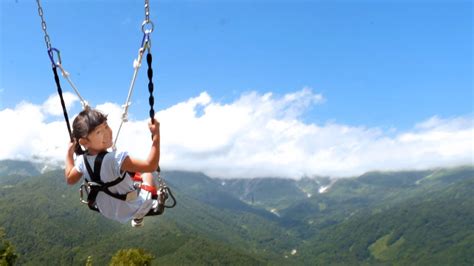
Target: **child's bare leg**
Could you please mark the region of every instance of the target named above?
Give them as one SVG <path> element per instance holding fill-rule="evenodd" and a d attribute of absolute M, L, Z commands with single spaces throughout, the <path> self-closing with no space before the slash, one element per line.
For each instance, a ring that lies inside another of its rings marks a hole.
<path fill-rule="evenodd" d="M 152 173 L 142 173 L 141 176 L 144 184 L 150 186 L 155 186 L 155 183 L 154 182 Z"/>
<path fill-rule="evenodd" d="M 145 185 L 151 187 L 155 187 L 153 179 L 153 175 L 150 173 L 142 173 L 141 175 L 142 181 L 142 185 Z M 131 223 L 133 227 L 138 227 L 143 226 L 143 219 L 146 213 L 142 213 L 138 214 L 135 214 Z M 152 195 L 157 192 L 155 192 L 147 191 L 149 192 L 148 194 L 150 198 L 146 198 L 148 199 L 152 199 L 153 198 Z M 152 204 L 150 207 L 153 208 L 154 208 Z"/>

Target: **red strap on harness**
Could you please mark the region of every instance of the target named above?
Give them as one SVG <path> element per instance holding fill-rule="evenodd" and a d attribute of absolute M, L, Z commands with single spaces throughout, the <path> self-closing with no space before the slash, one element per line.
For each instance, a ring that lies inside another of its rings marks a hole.
<path fill-rule="evenodd" d="M 141 189 L 151 192 L 152 196 L 157 196 L 157 189 L 156 187 L 143 184 L 140 185 Z"/>
<path fill-rule="evenodd" d="M 140 188 L 149 192 L 153 195 L 151 196 L 157 196 L 157 188 L 153 186 L 146 185 L 142 183 L 140 186 Z M 143 180 L 141 176 L 141 173 L 137 172 L 136 172 L 132 178 L 133 181 L 138 182 L 143 182 Z"/>
<path fill-rule="evenodd" d="M 132 178 L 132 180 L 137 182 L 141 182 L 143 181 L 141 175 L 141 173 L 137 172 L 136 172 Z"/>

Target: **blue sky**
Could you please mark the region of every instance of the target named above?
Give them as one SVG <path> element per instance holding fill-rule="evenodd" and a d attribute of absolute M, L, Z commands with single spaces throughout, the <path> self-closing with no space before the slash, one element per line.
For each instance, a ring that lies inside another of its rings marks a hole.
<path fill-rule="evenodd" d="M 300 99 L 302 110 L 294 117 L 303 125 L 321 127 L 332 124 L 383 132 L 378 137 L 394 137 L 415 130 L 419 124 L 434 118 L 449 124 L 453 121 L 466 120 L 468 132 L 472 132 L 473 102 L 473 53 L 472 49 L 473 1 L 395 1 L 347 1 L 151 1 L 151 18 L 157 27 L 152 35 L 157 110 L 168 110 L 180 103 L 187 103 L 204 92 L 211 98 L 210 103 L 220 106 L 233 106 L 246 95 L 256 93 L 256 98 L 263 99 L 266 93 L 271 93 L 274 102 L 294 93 L 311 100 Z M 143 1 L 52 1 L 42 0 L 44 12 L 53 47 L 60 48 L 64 66 L 84 96 L 93 106 L 109 102 L 120 105 L 124 103 L 133 70 L 132 61 L 136 57 L 142 34 L 140 28 L 144 16 Z M 35 2 L 20 0 L 1 0 L 1 53 L 0 110 L 14 109 L 22 101 L 41 106 L 54 92 L 55 88 Z M 138 121 L 147 117 L 147 94 L 145 68 L 141 68 L 130 114 Z M 204 100 L 192 110 L 209 107 L 209 101 Z M 73 113 L 80 109 L 77 104 L 70 108 Z M 68 90 L 67 83 L 63 81 L 63 89 Z"/>

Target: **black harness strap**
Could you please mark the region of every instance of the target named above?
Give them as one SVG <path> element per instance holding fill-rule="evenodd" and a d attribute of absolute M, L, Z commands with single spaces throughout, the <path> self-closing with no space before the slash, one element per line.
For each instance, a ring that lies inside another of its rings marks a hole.
<path fill-rule="evenodd" d="M 87 170 L 92 182 L 99 184 L 97 185 L 91 185 L 90 190 L 87 201 L 88 201 L 88 205 L 90 209 L 98 211 L 98 209 L 95 203 L 96 202 L 96 198 L 99 192 L 103 192 L 112 197 L 121 200 L 125 201 L 127 197 L 127 194 L 122 195 L 111 192 L 109 188 L 118 184 L 123 181 L 126 175 L 126 171 L 121 176 L 114 180 L 110 182 L 103 182 L 100 177 L 100 173 L 103 159 L 107 153 L 106 151 L 98 154 L 94 162 L 94 171 L 85 156 L 84 161 Z M 90 181 L 86 179 L 87 183 Z"/>
<path fill-rule="evenodd" d="M 61 86 L 57 71 L 57 68 L 54 64 L 52 69 L 54 74 L 54 78 L 57 88 L 58 95 L 59 95 L 62 108 L 64 117 L 67 127 L 69 135 L 71 141 L 73 140 L 72 135 L 71 127 L 69 121 L 68 115 L 64 100 Z"/>
<path fill-rule="evenodd" d="M 104 152 L 99 153 L 96 158 L 94 162 L 94 168 L 93 177 L 93 181 L 97 182 L 102 182 L 100 177 L 100 173 L 103 160 L 103 159 L 107 153 L 107 151 L 102 151 Z"/>
<path fill-rule="evenodd" d="M 84 155 L 84 162 L 86 166 L 86 168 L 91 179 L 91 181 L 101 184 L 105 184 L 101 181 L 100 176 L 100 172 L 103 159 L 107 153 L 108 152 L 100 152 L 95 159 L 94 164 L 94 169 L 93 171 L 86 157 Z"/>

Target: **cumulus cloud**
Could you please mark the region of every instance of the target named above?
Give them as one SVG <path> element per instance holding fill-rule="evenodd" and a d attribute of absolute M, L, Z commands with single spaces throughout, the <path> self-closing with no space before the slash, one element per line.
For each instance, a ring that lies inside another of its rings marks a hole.
<path fill-rule="evenodd" d="M 42 104 L 41 109 L 42 113 L 46 115 L 59 116 L 63 114 L 63 112 L 62 108 L 60 104 L 59 95 L 58 97 L 55 93 L 54 95 L 52 95 Z M 63 99 L 65 103 L 66 108 L 69 109 L 73 106 L 76 101 L 78 101 L 78 97 L 75 95 L 69 92 L 65 92 L 64 94 L 63 92 Z"/>
<path fill-rule="evenodd" d="M 301 117 L 311 107 L 325 102 L 325 98 L 308 87 L 298 91 L 277 97 L 271 93 L 261 94 L 254 92 L 244 94 L 234 101 L 226 104 L 215 101 L 206 92 L 158 112 L 156 117 L 161 121 L 162 147 L 161 167 L 167 170 L 201 171 L 213 177 L 261 177 L 274 176 L 295 178 L 314 175 L 353 176 L 372 170 L 424 169 L 434 167 L 442 167 L 473 163 L 474 141 L 473 117 L 442 118 L 434 116 L 413 126 L 410 130 L 402 132 L 385 131 L 379 128 L 356 127 L 335 123 L 317 124 L 304 122 Z M 3 125 L 9 125 L 9 130 L 1 130 L 0 159 L 19 159 L 44 158 L 62 160 L 65 154 L 68 137 L 58 104 L 58 99 L 52 96 L 39 106 L 28 103 L 21 103 L 13 109 L 0 110 L 0 119 Z M 130 120 L 122 128 L 117 144 L 118 148 L 129 151 L 132 156 L 146 158 L 150 144 L 150 134 L 147 127 L 148 120 Z M 105 103 L 95 107 L 108 114 L 109 123 L 114 130 L 120 125 L 121 107 L 114 103 Z M 77 102 L 77 98 L 68 94 L 66 103 L 69 109 Z"/>

